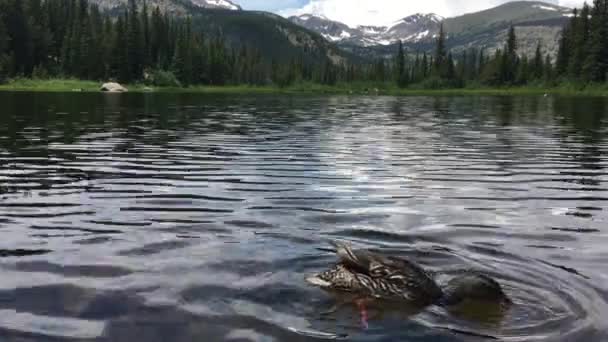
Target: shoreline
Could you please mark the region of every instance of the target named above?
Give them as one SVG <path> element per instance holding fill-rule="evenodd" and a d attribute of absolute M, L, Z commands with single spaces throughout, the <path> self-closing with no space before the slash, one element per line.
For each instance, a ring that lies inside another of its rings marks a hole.
<path fill-rule="evenodd" d="M 139 84 L 124 86 L 132 93 L 165 93 L 188 94 L 277 94 L 300 95 L 367 95 L 390 96 L 528 96 L 560 95 L 565 96 L 577 96 L 608 97 L 608 86 L 597 85 L 581 89 L 566 86 L 549 88 L 537 87 L 483 88 L 422 89 L 412 88 L 399 88 L 388 83 L 380 85 L 355 83 L 351 84 L 340 84 L 333 86 L 305 83 L 286 87 L 233 85 L 219 86 L 195 86 L 178 88 L 172 87 L 156 87 Z M 46 92 L 65 93 L 69 92 L 94 93 L 102 93 L 99 89 L 102 82 L 65 79 L 36 80 L 31 79 L 11 80 L 4 84 L 0 84 L 0 92 Z"/>

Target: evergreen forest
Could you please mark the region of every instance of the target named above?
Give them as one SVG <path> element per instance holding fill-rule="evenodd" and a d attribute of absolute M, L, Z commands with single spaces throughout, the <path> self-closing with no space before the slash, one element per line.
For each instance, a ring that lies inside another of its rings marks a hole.
<path fill-rule="evenodd" d="M 253 46 L 228 44 L 219 29 L 209 33 L 196 27 L 191 17 L 175 17 L 147 5 L 145 1 L 140 5 L 134 0 L 129 0 L 127 8 L 116 13 L 106 13 L 87 0 L 0 0 L 0 82 L 19 77 L 39 79 L 54 78 L 72 78 L 103 81 L 112 80 L 127 83 L 143 83 L 161 86 L 216 85 L 271 85 L 283 87 L 302 82 L 330 85 L 345 83 L 393 84 L 403 88 L 414 87 L 424 89 L 542 85 L 549 86 L 571 83 L 582 85 L 608 82 L 608 0 L 595 0 L 593 4 L 575 10 L 561 37 L 557 57 L 545 53 L 540 42 L 533 57 L 519 54 L 515 28 L 511 27 L 503 48 L 495 51 L 474 48 L 464 51 L 448 51 L 446 42 L 450 34 L 441 29 L 437 37 L 434 51 L 415 53 L 405 51 L 402 43 L 397 46 L 394 58 L 369 61 L 354 58 L 338 64 L 330 58 L 278 60 L 269 59 L 264 52 Z"/>

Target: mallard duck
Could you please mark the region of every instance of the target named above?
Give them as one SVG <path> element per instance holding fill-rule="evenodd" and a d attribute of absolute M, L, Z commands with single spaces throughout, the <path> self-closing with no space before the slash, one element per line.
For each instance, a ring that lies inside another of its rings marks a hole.
<path fill-rule="evenodd" d="M 500 304 L 512 303 L 502 289 L 501 285 L 493 279 L 480 273 L 471 271 L 453 278 L 442 290 L 431 275 L 418 265 L 410 261 L 392 256 L 384 256 L 364 250 L 354 250 L 347 244 L 335 242 L 336 252 L 340 260 L 336 265 L 325 271 L 307 278 L 308 283 L 327 289 L 355 293 L 367 297 L 389 300 L 402 300 L 421 305 L 428 305 L 435 304 L 443 306 L 454 306 L 466 300 L 482 301 Z"/>

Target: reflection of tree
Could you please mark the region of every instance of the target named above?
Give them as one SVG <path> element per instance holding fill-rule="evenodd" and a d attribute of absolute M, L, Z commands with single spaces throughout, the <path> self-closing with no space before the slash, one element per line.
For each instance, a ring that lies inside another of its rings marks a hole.
<path fill-rule="evenodd" d="M 585 186 L 587 190 L 596 190 L 592 187 L 597 187 L 601 185 L 601 175 L 598 171 L 602 170 L 602 143 L 605 138 L 603 126 L 608 108 L 608 101 L 603 98 L 588 98 L 580 99 L 565 98 L 556 100 L 555 110 L 560 123 L 559 137 L 564 146 L 561 150 L 563 159 L 571 161 L 578 164 L 580 170 L 569 170 L 561 171 L 560 174 L 572 177 L 565 181 Z M 573 148 L 573 144 L 580 144 L 580 148 Z"/>
<path fill-rule="evenodd" d="M 97 158 L 99 162 L 116 157 L 142 158 L 162 155 L 172 156 L 168 151 L 174 142 L 182 142 L 187 139 L 198 141 L 202 143 L 180 144 L 180 148 L 201 154 L 217 155 L 223 157 L 232 152 L 227 150 L 226 141 L 217 137 L 235 136 L 239 139 L 260 139 L 259 132 L 265 133 L 294 128 L 301 122 L 310 122 L 310 98 L 294 99 L 279 97 L 243 97 L 235 101 L 234 96 L 216 95 L 212 96 L 181 94 L 54 94 L 2 93 L 0 97 L 3 107 L 3 113 L 0 117 L 0 149 L 9 153 L 2 167 L 30 170 L 36 167 L 43 171 L 28 173 L 31 181 L 40 183 L 39 189 L 49 188 L 44 179 L 51 176 L 71 182 L 83 179 L 89 180 L 104 177 L 103 173 L 62 165 L 64 161 L 74 162 L 83 159 Z M 320 126 L 308 127 L 315 135 Z M 293 107 L 302 109 L 294 112 Z M 14 163 L 19 158 L 19 166 Z M 214 138 L 217 143 L 210 142 Z"/>

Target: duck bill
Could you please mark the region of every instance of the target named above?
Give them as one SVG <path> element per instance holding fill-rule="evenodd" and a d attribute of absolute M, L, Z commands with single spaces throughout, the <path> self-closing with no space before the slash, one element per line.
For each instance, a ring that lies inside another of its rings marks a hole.
<path fill-rule="evenodd" d="M 307 277 L 306 280 L 309 284 L 323 288 L 327 288 L 331 287 L 331 283 L 327 281 L 320 278 L 318 274 L 316 274 Z"/>

